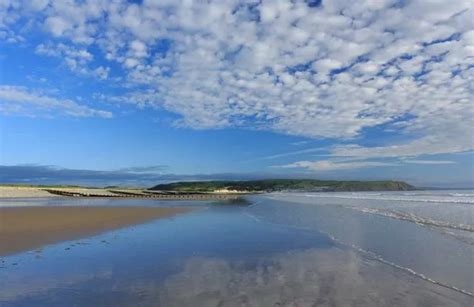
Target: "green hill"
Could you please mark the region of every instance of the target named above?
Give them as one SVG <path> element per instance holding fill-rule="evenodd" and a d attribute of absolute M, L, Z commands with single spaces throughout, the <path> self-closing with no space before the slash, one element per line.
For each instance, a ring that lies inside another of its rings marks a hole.
<path fill-rule="evenodd" d="M 173 191 L 178 192 L 214 192 L 222 189 L 233 190 L 243 192 L 270 192 L 288 190 L 313 191 L 397 191 L 414 190 L 415 188 L 409 184 L 401 181 L 342 181 L 324 180 L 302 179 L 268 179 L 266 180 L 234 181 L 207 181 L 179 182 L 164 184 L 160 184 L 153 187 L 149 190 Z"/>

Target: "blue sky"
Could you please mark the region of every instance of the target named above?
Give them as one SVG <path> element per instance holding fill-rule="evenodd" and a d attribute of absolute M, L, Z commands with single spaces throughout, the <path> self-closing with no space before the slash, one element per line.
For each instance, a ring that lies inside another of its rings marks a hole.
<path fill-rule="evenodd" d="M 474 181 L 473 130 L 474 29 L 472 3 L 462 0 L 433 2 L 421 1 L 243 1 L 232 0 L 200 2 L 184 1 L 13 0 L 0 2 L 0 160 L 2 181 L 49 182 L 65 180 L 64 173 L 84 171 L 81 183 L 107 175 L 107 182 L 145 178 L 149 181 L 184 179 L 287 177 L 347 179 L 402 179 L 418 185 L 454 186 L 472 186 Z"/>

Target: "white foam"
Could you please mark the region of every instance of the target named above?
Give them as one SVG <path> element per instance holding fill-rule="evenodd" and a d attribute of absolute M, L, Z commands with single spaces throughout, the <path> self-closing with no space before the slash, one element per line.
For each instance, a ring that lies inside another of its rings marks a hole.
<path fill-rule="evenodd" d="M 343 195 L 344 194 L 334 194 L 330 192 L 320 193 L 302 194 L 307 197 L 318 198 L 330 198 L 347 199 L 370 200 L 392 201 L 413 202 L 445 203 L 466 204 L 474 204 L 474 197 L 468 198 L 470 196 L 448 196 L 440 197 L 436 195 L 423 195 L 426 196 L 431 196 L 430 198 L 426 197 L 411 197 L 404 195 L 398 196 L 389 196 L 386 194 L 360 194 L 356 193 Z"/>
<path fill-rule="evenodd" d="M 364 249 L 356 245 L 346 243 L 339 239 L 326 232 L 320 231 L 325 234 L 329 237 L 335 242 L 343 246 L 345 246 L 357 251 L 366 256 L 370 258 L 390 266 L 397 269 L 401 270 L 414 276 L 422 279 L 428 282 L 444 287 L 463 294 L 467 295 L 474 298 L 474 294 L 468 291 L 446 283 L 439 281 L 433 279 L 428 277 L 421 273 L 417 272 L 411 268 L 405 267 L 389 261 L 383 258 L 382 256 L 370 251 Z"/>
<path fill-rule="evenodd" d="M 418 216 L 414 214 L 410 213 L 404 213 L 396 211 L 390 210 L 384 210 L 373 208 L 364 208 L 347 206 L 347 208 L 366 213 L 379 215 L 395 219 L 413 222 L 417 224 L 447 228 L 466 231 L 474 232 L 474 225 L 459 224 L 455 224 L 443 221 L 440 221 Z"/>

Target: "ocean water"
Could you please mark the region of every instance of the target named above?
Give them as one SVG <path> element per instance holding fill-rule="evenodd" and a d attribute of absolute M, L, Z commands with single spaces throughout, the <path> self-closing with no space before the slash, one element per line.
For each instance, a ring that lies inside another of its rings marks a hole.
<path fill-rule="evenodd" d="M 314 229 L 327 234 L 335 241 L 387 262 L 408 269 L 444 284 L 463 289 L 470 293 L 474 292 L 474 191 L 470 190 L 460 191 L 430 191 L 354 193 L 276 193 L 268 195 L 264 201 L 273 201 L 272 214 L 265 213 L 257 207 L 255 216 L 275 222 L 302 228 Z M 288 211 L 293 204 L 297 209 Z"/>
<path fill-rule="evenodd" d="M 474 306 L 474 240 L 473 233 L 474 191 L 416 191 L 380 193 L 274 193 L 248 197 L 250 206 L 233 206 L 212 202 L 170 202 L 130 199 L 46 199 L 0 200 L 0 206 L 40 205 L 185 206 L 197 207 L 193 212 L 108 232 L 93 237 L 53 244 L 36 251 L 25 252 L 0 258 L 0 306 L 291 306 Z"/>

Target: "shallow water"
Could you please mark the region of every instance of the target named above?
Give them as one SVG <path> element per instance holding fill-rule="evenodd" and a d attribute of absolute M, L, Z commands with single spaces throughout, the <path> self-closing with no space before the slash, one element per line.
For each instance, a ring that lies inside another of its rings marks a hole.
<path fill-rule="evenodd" d="M 103 305 L 166 306 L 323 306 L 331 305 L 396 306 L 473 306 L 474 283 L 472 231 L 423 224 L 384 215 L 386 210 L 412 214 L 451 225 L 472 225 L 472 203 L 432 202 L 436 197 L 446 201 L 447 195 L 437 191 L 423 196 L 389 193 L 390 201 L 385 194 L 358 193 L 280 193 L 248 197 L 253 204 L 247 207 L 231 206 L 208 202 L 167 202 L 150 200 L 98 199 L 68 199 L 0 200 L 0 205 L 39 205 L 196 206 L 194 212 L 113 231 L 89 238 L 50 245 L 41 249 L 0 258 L 0 306 L 99 306 Z M 403 198 L 423 197 L 431 201 L 399 200 Z M 365 209 L 385 210 L 374 213 Z"/>

